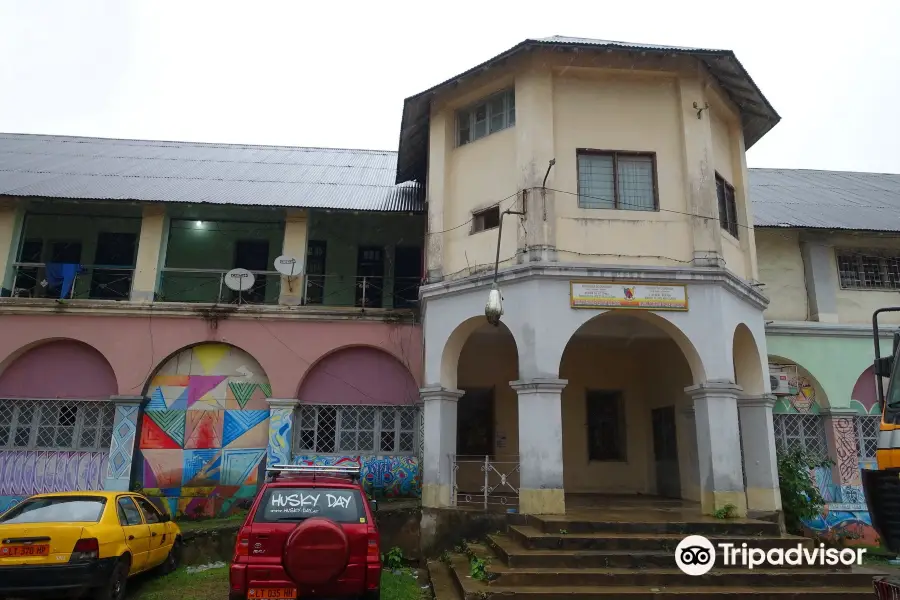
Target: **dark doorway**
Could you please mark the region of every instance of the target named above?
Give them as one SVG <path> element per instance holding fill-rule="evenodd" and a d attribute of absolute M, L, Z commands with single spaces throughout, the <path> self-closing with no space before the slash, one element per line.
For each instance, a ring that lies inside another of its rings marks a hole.
<path fill-rule="evenodd" d="M 90 299 L 100 299 L 128 300 L 130 296 L 136 251 L 137 237 L 135 233 L 123 233 L 102 232 L 98 233 L 93 269 L 91 275 L 91 284 Z"/>
<path fill-rule="evenodd" d="M 653 443 L 655 463 L 657 490 L 657 494 L 664 497 L 681 498 L 681 491 L 674 406 L 669 406 L 652 410 Z"/>
<path fill-rule="evenodd" d="M 357 268 L 356 293 L 355 306 L 367 308 L 381 308 L 383 299 L 384 269 L 384 253 L 381 247 L 361 247 L 358 249 Z"/>
<path fill-rule="evenodd" d="M 415 307 L 418 303 L 418 290 L 422 275 L 422 249 L 418 247 L 395 247 L 394 287 L 394 307 L 399 308 L 408 308 Z"/>
<path fill-rule="evenodd" d="M 459 456 L 477 457 L 482 458 L 487 455 L 493 455 L 494 441 L 494 388 L 479 388 L 473 389 L 465 388 L 463 396 L 459 399 L 457 409 L 457 452 Z"/>
<path fill-rule="evenodd" d="M 310 305 L 319 305 L 323 304 L 324 298 L 327 249 L 327 245 L 326 241 L 317 241 L 313 240 L 308 242 L 306 266 L 306 304 Z"/>
<path fill-rule="evenodd" d="M 256 272 L 269 270 L 269 240 L 239 240 L 235 242 L 234 268 L 241 268 Z M 258 273 L 254 273 L 255 279 L 251 289 L 244 292 L 231 292 L 233 302 L 240 298 L 240 302 L 259 303 L 265 303 L 268 275 Z"/>

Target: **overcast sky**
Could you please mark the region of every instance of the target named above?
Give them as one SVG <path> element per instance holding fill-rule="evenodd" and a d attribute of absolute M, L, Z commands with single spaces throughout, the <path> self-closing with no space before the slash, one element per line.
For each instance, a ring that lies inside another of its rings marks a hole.
<path fill-rule="evenodd" d="M 534 2 L 323 1 L 79 0 L 0 0 L 0 131 L 150 139 L 384 149 L 396 150 L 403 99 L 465 70 L 529 38 L 556 34 L 636 42 L 732 49 L 783 120 L 747 154 L 749 166 L 900 172 L 900 0 L 857 0 L 849 4 L 797 1 L 707 2 L 610 2 L 605 0 Z"/>

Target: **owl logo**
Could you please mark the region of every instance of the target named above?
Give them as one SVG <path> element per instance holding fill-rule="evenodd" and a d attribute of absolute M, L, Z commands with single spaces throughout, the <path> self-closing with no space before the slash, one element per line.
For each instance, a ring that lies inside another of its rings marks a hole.
<path fill-rule="evenodd" d="M 633 300 L 634 298 L 634 292 L 635 288 L 633 287 L 625 287 L 624 289 L 623 287 L 625 298 L 628 300 Z"/>

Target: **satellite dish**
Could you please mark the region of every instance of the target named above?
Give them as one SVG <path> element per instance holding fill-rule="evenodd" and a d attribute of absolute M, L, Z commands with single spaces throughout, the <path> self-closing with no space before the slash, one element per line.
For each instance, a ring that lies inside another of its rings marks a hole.
<path fill-rule="evenodd" d="M 288 255 L 283 255 L 276 258 L 274 264 L 275 270 L 281 274 L 290 277 L 297 276 L 301 274 L 303 267 L 302 262 L 296 258 Z"/>
<path fill-rule="evenodd" d="M 241 292 L 250 290 L 253 286 L 255 281 L 255 276 L 249 270 L 241 268 L 237 268 L 227 272 L 224 277 L 224 282 L 227 287 L 232 290 Z"/>

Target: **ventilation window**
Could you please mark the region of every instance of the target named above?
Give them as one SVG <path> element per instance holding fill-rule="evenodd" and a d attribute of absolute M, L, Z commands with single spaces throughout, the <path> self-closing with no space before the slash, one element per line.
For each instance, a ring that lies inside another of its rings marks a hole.
<path fill-rule="evenodd" d="M 472 233 L 476 233 L 498 227 L 500 222 L 500 209 L 498 205 L 481 211 L 475 212 L 473 216 L 473 222 Z"/>

